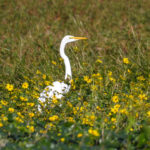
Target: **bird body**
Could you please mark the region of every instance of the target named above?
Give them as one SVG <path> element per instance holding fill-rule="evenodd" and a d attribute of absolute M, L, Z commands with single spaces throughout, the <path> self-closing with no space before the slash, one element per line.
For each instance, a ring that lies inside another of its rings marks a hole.
<path fill-rule="evenodd" d="M 55 95 L 56 98 L 61 99 L 65 93 L 69 92 L 70 88 L 70 85 L 66 84 L 63 82 L 62 82 L 57 81 L 53 82 L 52 87 L 51 85 L 46 87 L 44 91 L 40 94 L 39 101 L 43 102 L 47 101 L 45 100 L 51 98 Z"/>
<path fill-rule="evenodd" d="M 45 100 L 48 99 L 48 102 L 50 98 L 51 100 L 54 96 L 58 99 L 60 99 L 64 96 L 62 95 L 67 93 L 68 92 L 69 92 L 71 85 L 69 85 L 63 82 L 55 81 L 52 85 L 48 86 L 44 89 L 42 93 L 40 93 L 40 98 L 39 96 L 38 101 L 43 103 L 47 101 Z M 72 75 L 70 62 L 68 57 L 65 53 L 65 48 L 66 44 L 72 42 L 83 39 L 88 39 L 84 37 L 76 37 L 69 35 L 68 35 L 64 37 L 61 42 L 60 47 L 60 55 L 64 61 L 65 67 L 65 81 L 68 77 L 71 81 L 72 77 Z M 42 106 L 38 105 L 38 110 L 41 111 L 41 107 Z"/>

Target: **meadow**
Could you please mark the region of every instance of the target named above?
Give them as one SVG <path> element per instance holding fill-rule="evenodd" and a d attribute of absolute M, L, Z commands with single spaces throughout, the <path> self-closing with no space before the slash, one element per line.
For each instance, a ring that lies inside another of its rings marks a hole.
<path fill-rule="evenodd" d="M 150 35 L 150 1 L 146 0 L 88 0 L 84 1 L 80 0 L 73 1 L 69 0 L 61 0 L 57 1 L 53 0 L 20 0 L 1 0 L 0 3 L 0 149 L 9 150 L 23 149 L 27 150 L 56 149 L 60 150 L 79 149 L 125 150 L 150 149 Z M 70 59 L 73 74 L 73 78 L 71 82 L 71 90 L 61 99 L 52 98 L 50 104 L 47 102 L 40 104 L 42 108 L 42 113 L 38 112 L 38 97 L 45 87 L 55 81 L 63 81 L 65 73 L 64 61 L 60 58 L 59 49 L 60 41 L 66 35 L 83 36 L 89 39 L 68 44 L 66 48 L 66 53 Z"/>

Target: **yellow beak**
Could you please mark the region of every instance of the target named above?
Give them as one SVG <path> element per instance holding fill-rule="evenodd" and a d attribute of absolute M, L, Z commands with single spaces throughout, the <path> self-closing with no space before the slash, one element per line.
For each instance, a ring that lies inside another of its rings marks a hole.
<path fill-rule="evenodd" d="M 84 40 L 88 38 L 84 37 L 71 37 L 71 39 L 75 39 Z"/>

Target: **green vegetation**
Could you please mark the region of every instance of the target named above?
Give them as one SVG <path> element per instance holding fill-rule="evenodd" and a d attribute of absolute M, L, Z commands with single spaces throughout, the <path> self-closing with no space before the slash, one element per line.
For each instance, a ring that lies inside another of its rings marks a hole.
<path fill-rule="evenodd" d="M 0 5 L 0 104 L 0 149 L 8 150 L 11 149 L 65 149 L 101 149 L 105 150 L 126 149 L 132 150 L 137 149 L 150 149 L 150 55 L 150 25 L 150 1 L 146 0 L 88 0 L 84 1 L 80 0 L 73 1 L 69 0 L 45 0 L 41 1 L 27 0 L 1 0 Z M 56 80 L 64 80 L 64 64 L 59 55 L 59 45 L 63 36 L 67 34 L 77 36 L 83 36 L 88 37 L 88 40 L 69 44 L 66 48 L 66 53 L 70 59 L 72 68 L 73 75 L 72 86 L 70 91 L 63 99 L 59 100 L 54 97 L 48 105 L 44 108 L 42 113 L 39 113 L 37 108 L 39 93 L 48 85 Z"/>

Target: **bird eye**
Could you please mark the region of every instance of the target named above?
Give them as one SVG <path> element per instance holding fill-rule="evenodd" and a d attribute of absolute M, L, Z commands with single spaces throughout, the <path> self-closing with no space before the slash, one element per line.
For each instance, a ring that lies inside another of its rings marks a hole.
<path fill-rule="evenodd" d="M 69 37 L 69 39 L 74 39 L 74 37 Z"/>

